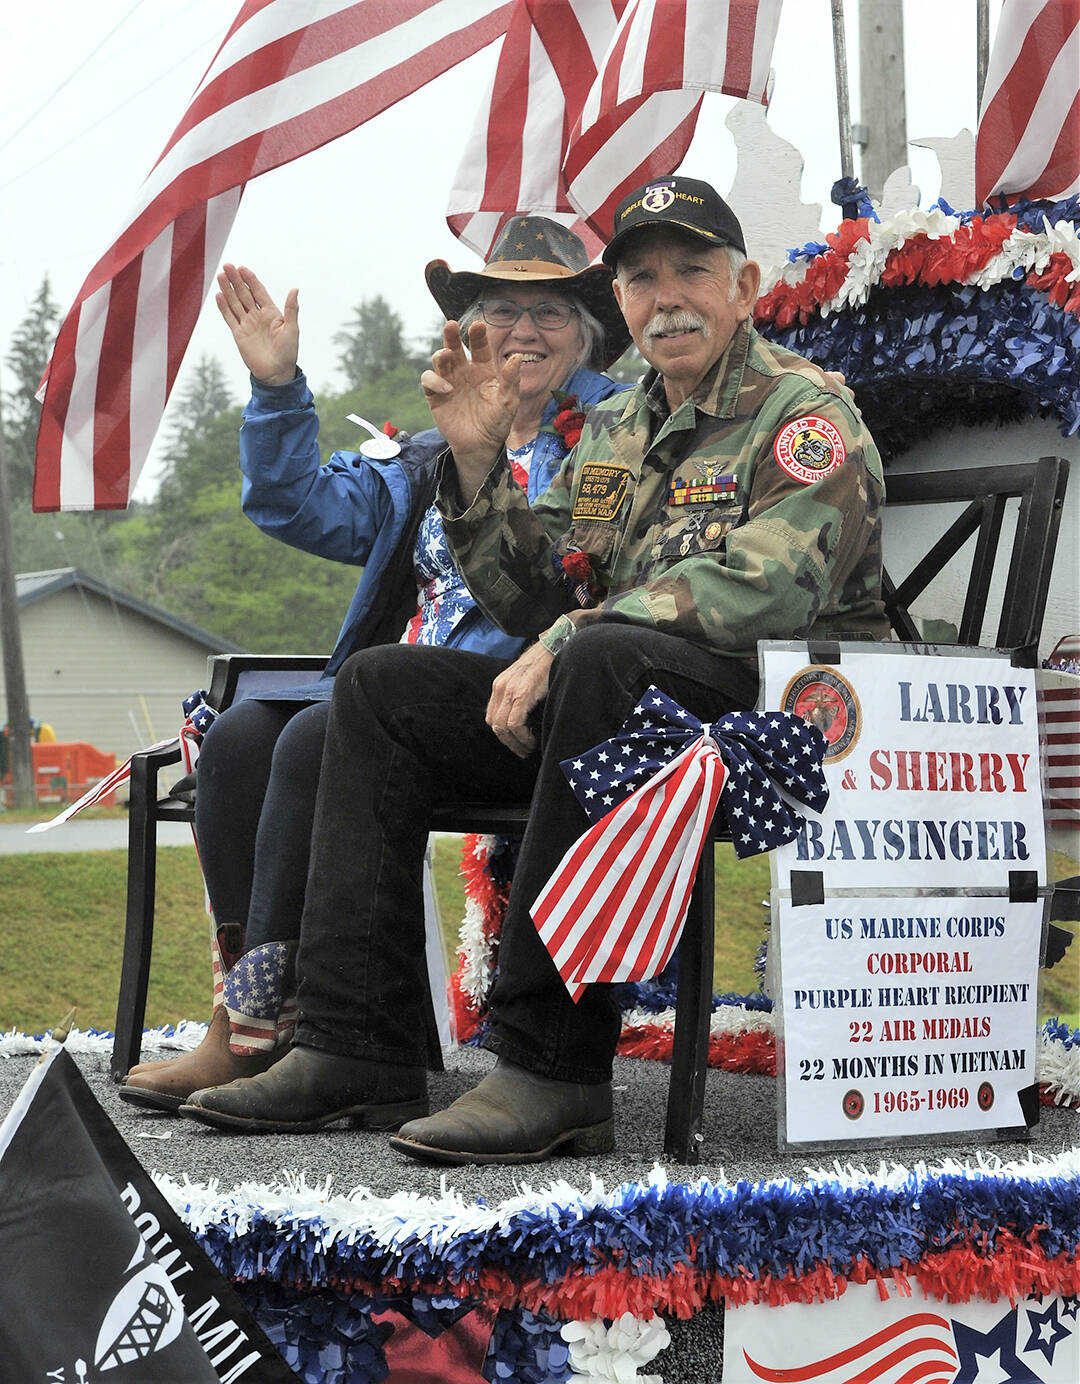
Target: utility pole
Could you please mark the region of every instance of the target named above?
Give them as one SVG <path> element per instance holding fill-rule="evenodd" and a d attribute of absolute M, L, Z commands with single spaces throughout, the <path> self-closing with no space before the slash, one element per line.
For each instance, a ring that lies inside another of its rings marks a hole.
<path fill-rule="evenodd" d="M 4 681 L 14 808 L 28 811 L 34 804 L 29 704 L 26 689 L 17 601 L 6 448 L 6 440 L 0 425 L 0 641 L 2 645 Z"/>
<path fill-rule="evenodd" d="M 885 181 L 892 172 L 908 163 L 904 66 L 903 11 L 901 0 L 860 0 L 859 24 L 860 76 L 860 121 L 863 137 L 860 169 L 861 180 L 875 200 L 880 201 Z"/>

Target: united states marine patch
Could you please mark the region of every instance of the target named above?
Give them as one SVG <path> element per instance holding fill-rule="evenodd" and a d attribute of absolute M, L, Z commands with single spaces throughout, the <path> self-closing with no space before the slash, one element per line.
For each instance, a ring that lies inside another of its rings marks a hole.
<path fill-rule="evenodd" d="M 774 455 L 782 469 L 802 484 L 809 484 L 821 479 L 839 467 L 845 459 L 846 449 L 841 435 L 835 427 L 825 419 L 815 415 L 807 415 L 787 424 L 777 436 L 774 446 Z"/>

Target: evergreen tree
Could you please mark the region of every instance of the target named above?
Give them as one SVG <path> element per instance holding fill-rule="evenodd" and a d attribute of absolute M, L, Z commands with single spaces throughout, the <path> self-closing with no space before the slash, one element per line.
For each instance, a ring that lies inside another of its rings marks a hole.
<path fill-rule="evenodd" d="M 357 569 L 302 552 L 261 532 L 240 512 L 238 486 L 220 483 L 203 487 L 191 502 L 191 527 L 182 535 L 165 533 L 153 546 L 161 553 L 162 563 L 152 601 L 254 652 L 330 653 L 359 576 Z"/>
<path fill-rule="evenodd" d="M 223 367 L 215 356 L 202 355 L 177 400 L 177 411 L 172 420 L 164 454 L 164 470 L 157 497 L 157 507 L 168 515 L 171 522 L 181 517 L 185 507 L 203 487 L 234 478 L 237 471 L 237 434 L 239 426 Z"/>
<path fill-rule="evenodd" d="M 3 379 L 2 424 L 8 447 L 7 454 L 10 488 L 14 499 L 29 495 L 32 485 L 35 446 L 41 407 L 34 396 L 49 358 L 59 324 L 59 309 L 52 295 L 48 275 L 46 275 L 26 316 L 15 331 L 5 361 L 8 368 Z"/>
<path fill-rule="evenodd" d="M 364 300 L 354 309 L 352 319 L 343 330 L 335 334 L 334 344 L 340 347 L 338 359 L 348 388 L 353 389 L 370 383 L 389 371 L 406 364 L 415 365 L 416 361 L 405 346 L 403 321 L 380 294 Z"/>

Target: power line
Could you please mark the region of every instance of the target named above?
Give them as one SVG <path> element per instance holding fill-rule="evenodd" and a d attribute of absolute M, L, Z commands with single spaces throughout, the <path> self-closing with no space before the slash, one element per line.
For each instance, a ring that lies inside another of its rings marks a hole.
<path fill-rule="evenodd" d="M 96 120 L 81 127 L 77 133 L 64 143 L 56 147 L 36 162 L 28 166 L 0 185 L 0 191 L 4 190 L 44 165 L 131 103 L 159 84 L 162 79 L 167 76 L 185 63 L 198 52 L 205 51 L 206 42 L 205 38 L 183 55 L 167 69 L 157 74 L 149 83 L 131 94 L 121 103 L 102 115 Z"/>
<path fill-rule="evenodd" d="M 16 129 L 0 146 L 0 152 L 7 148 L 67 86 L 71 83 L 112 37 L 142 5 L 143 0 L 137 0 L 132 7 L 99 42 L 96 46 Z"/>

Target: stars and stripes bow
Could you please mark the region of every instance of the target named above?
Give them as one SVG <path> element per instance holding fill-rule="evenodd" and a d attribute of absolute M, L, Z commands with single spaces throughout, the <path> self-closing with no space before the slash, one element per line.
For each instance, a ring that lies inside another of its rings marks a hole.
<path fill-rule="evenodd" d="M 644 979 L 658 973 L 670 958 L 682 929 L 701 851 L 716 807 L 722 799 L 737 856 L 744 858 L 792 840 L 803 817 L 786 799 L 820 812 L 829 793 L 821 767 L 827 742 L 817 729 L 784 712 L 731 712 L 706 725 L 653 685 L 648 689 L 614 738 L 561 764 L 592 825 L 564 857 L 530 910 L 535 924 L 575 1002 L 589 983 Z"/>
<path fill-rule="evenodd" d="M 198 689 L 184 699 L 182 705 L 185 721 L 179 732 L 179 737 L 185 770 L 188 774 L 194 769 L 203 736 L 220 713 L 207 702 L 209 694 L 205 689 Z"/>

